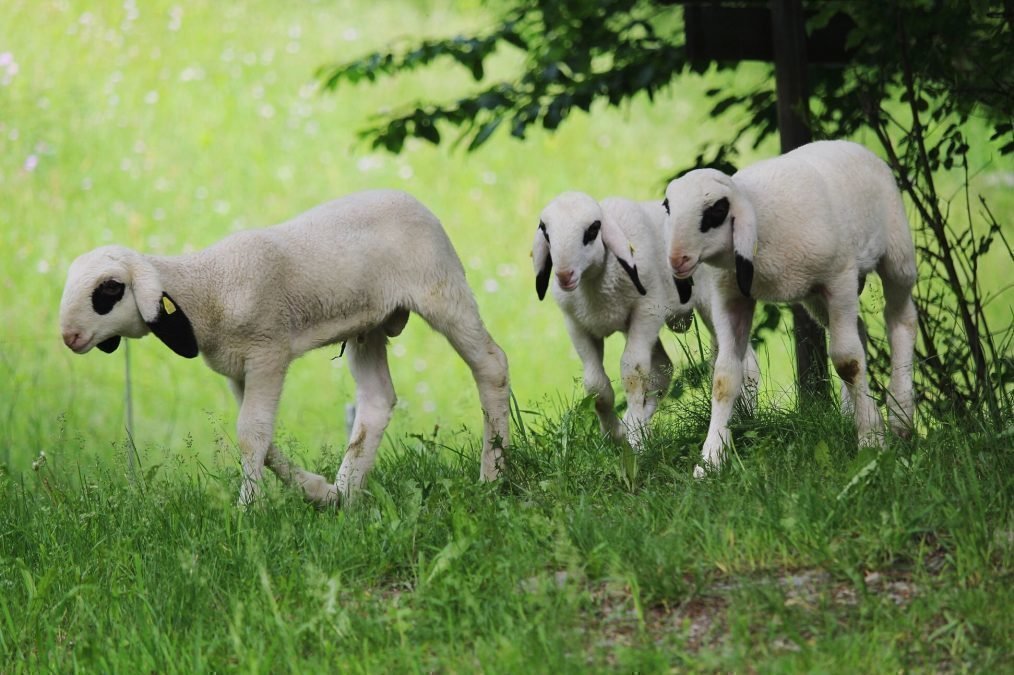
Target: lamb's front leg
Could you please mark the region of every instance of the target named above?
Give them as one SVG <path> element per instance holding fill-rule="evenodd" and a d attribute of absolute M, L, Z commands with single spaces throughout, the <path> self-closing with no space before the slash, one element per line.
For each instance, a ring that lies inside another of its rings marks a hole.
<path fill-rule="evenodd" d="M 348 342 L 348 361 L 350 371 L 356 384 L 356 412 L 349 443 L 335 481 L 336 497 L 348 502 L 354 499 L 360 491 L 366 476 L 374 464 L 376 453 L 396 402 L 396 398 L 387 361 L 386 346 L 386 336 L 380 328 Z"/>
<path fill-rule="evenodd" d="M 713 317 L 718 350 L 714 368 L 710 427 L 702 451 L 702 463 L 694 467 L 694 477 L 703 477 L 708 469 L 717 469 L 724 461 L 730 438 L 728 423 L 741 390 L 744 377 L 744 360 L 747 352 L 755 304 L 754 300 L 744 297 L 736 297 L 729 299 L 720 299 L 716 301 L 721 304 L 720 311 L 715 312 Z"/>
<path fill-rule="evenodd" d="M 264 462 L 267 467 L 273 471 L 284 484 L 290 487 L 296 487 L 302 490 L 305 498 L 309 501 L 317 503 L 327 502 L 334 490 L 330 482 L 318 474 L 306 470 L 292 461 L 272 442 L 269 446 Z M 229 379 L 230 387 L 240 407 L 243 405 L 245 387 L 243 380 Z"/>
<path fill-rule="evenodd" d="M 248 367 L 243 382 L 242 399 L 237 424 L 237 437 L 242 457 L 242 483 L 238 503 L 245 506 L 251 503 L 259 493 L 265 460 L 273 439 L 274 424 L 285 373 L 285 363 Z"/>
<path fill-rule="evenodd" d="M 586 392 L 594 398 L 594 407 L 603 434 L 618 442 L 623 442 L 624 438 L 619 419 L 615 412 L 615 396 L 612 385 L 603 367 L 604 349 L 604 338 L 592 336 L 568 318 L 565 321 L 572 342 L 583 366 L 583 382 Z"/>
<path fill-rule="evenodd" d="M 623 421 L 628 441 L 636 449 L 641 446 L 653 413 L 657 405 L 657 391 L 652 388 L 656 380 L 653 374 L 653 354 L 664 319 L 658 316 L 639 314 L 635 311 L 629 323 L 625 348 L 621 360 L 621 376 L 627 400 L 627 409 Z"/>

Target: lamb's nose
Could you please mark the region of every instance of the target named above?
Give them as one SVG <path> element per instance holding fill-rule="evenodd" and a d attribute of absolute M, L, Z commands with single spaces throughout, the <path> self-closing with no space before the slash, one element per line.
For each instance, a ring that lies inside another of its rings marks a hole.
<path fill-rule="evenodd" d="M 574 275 L 574 271 L 558 271 L 557 276 L 559 283 L 563 286 L 570 286 L 572 283 Z"/>
<path fill-rule="evenodd" d="M 677 252 L 670 255 L 669 260 L 670 266 L 674 269 L 678 269 L 682 267 L 690 261 L 690 256 L 684 255 Z"/>
<path fill-rule="evenodd" d="M 80 333 L 68 331 L 62 333 L 63 340 L 66 346 L 72 349 L 80 337 Z"/>

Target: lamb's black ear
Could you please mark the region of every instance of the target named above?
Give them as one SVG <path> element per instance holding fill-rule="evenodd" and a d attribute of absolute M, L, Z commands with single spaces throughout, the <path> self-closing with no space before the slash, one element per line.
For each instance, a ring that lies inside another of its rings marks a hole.
<path fill-rule="evenodd" d="M 630 265 L 627 261 L 619 257 L 617 259 L 622 268 L 623 268 L 630 278 L 640 295 L 646 295 L 647 292 L 639 277 L 638 271 L 636 265 Z"/>
<path fill-rule="evenodd" d="M 544 299 L 551 277 L 552 264 L 549 236 L 544 222 L 540 221 L 534 236 L 532 251 L 533 266 L 536 274 L 536 291 L 540 301 Z"/>
<path fill-rule="evenodd" d="M 754 266 L 751 260 L 737 253 L 735 257 L 736 273 L 737 283 L 742 294 L 747 297 L 751 297 L 752 282 L 754 274 Z"/>
<path fill-rule="evenodd" d="M 547 291 L 551 277 L 552 263 L 551 254 L 547 251 L 545 254 L 544 262 L 536 277 L 536 289 L 539 300 L 543 300 Z"/>
<path fill-rule="evenodd" d="M 169 295 L 163 292 L 158 309 L 158 314 L 154 320 L 147 323 L 152 332 L 177 354 L 186 358 L 195 358 L 199 352 L 197 343 L 191 323 L 185 314 L 176 304 Z"/>
<path fill-rule="evenodd" d="M 634 248 L 629 242 L 623 230 L 609 217 L 603 217 L 601 225 L 601 236 L 606 249 L 616 257 L 621 266 L 630 278 L 638 292 L 642 295 L 646 295 L 646 290 L 640 279 L 634 257 Z"/>
<path fill-rule="evenodd" d="M 121 339 L 120 336 L 113 336 L 101 342 L 96 345 L 100 350 L 106 353 L 113 353 L 118 348 Z"/>
<path fill-rule="evenodd" d="M 691 298 L 693 283 L 692 278 L 680 279 L 673 277 L 674 283 L 677 289 L 680 301 L 683 304 L 687 304 Z"/>
<path fill-rule="evenodd" d="M 751 203 L 744 194 L 738 193 L 731 205 L 730 227 L 733 231 L 733 245 L 735 256 L 735 266 L 738 286 L 744 296 L 751 297 L 752 282 L 754 275 L 754 260 L 757 256 L 758 236 L 756 215 Z"/>

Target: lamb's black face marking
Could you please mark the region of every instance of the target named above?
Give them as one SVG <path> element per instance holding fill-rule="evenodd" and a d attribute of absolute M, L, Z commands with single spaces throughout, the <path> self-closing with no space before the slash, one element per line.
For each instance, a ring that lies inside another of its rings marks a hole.
<path fill-rule="evenodd" d="M 681 279 L 677 279 L 674 275 L 673 280 L 678 292 L 679 297 L 681 304 L 687 304 L 692 296 L 693 278 Z"/>
<path fill-rule="evenodd" d="M 121 340 L 120 336 L 113 336 L 97 344 L 98 349 L 106 353 L 113 353 L 119 345 Z"/>
<path fill-rule="evenodd" d="M 588 245 L 596 239 L 601 227 L 601 221 L 596 220 L 585 230 L 583 238 L 583 244 Z"/>
<path fill-rule="evenodd" d="M 104 281 L 95 288 L 92 295 L 92 303 L 94 311 L 100 315 L 108 314 L 116 304 L 123 297 L 125 289 L 125 285 L 121 282 L 111 279 Z"/>
<path fill-rule="evenodd" d="M 700 232 L 706 232 L 711 229 L 721 226 L 725 221 L 728 215 L 730 206 L 727 198 L 723 197 L 713 204 L 707 207 L 703 212 L 700 227 Z"/>
<path fill-rule="evenodd" d="M 665 198 L 662 204 L 665 209 L 667 215 L 670 215 L 670 209 L 669 202 L 668 198 Z"/>
<path fill-rule="evenodd" d="M 547 229 L 545 223 L 541 220 L 538 227 L 541 230 L 544 236 L 547 243 L 550 241 Z"/>

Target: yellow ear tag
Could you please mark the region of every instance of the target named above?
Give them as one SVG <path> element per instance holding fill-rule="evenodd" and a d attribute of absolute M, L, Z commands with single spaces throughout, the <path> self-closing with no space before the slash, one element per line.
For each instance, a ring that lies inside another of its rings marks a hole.
<path fill-rule="evenodd" d="M 628 246 L 631 254 L 633 254 L 635 253 L 635 249 L 633 245 L 628 242 Z"/>
<path fill-rule="evenodd" d="M 170 299 L 168 297 L 163 295 L 162 299 L 162 303 L 167 315 L 173 314 L 177 309 Z"/>

